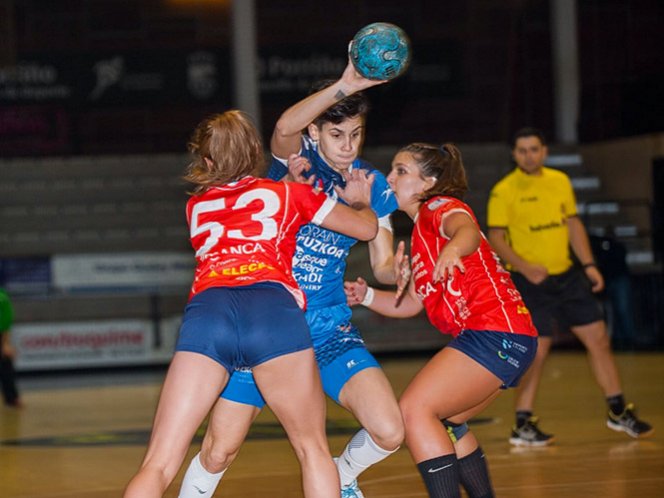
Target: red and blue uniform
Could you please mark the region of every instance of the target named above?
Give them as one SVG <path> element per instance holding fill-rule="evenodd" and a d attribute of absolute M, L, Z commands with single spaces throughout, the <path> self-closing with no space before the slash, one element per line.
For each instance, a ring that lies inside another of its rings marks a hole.
<path fill-rule="evenodd" d="M 334 201 L 310 186 L 246 177 L 236 182 L 210 188 L 200 195 L 192 196 L 187 205 L 187 217 L 190 227 L 191 242 L 196 254 L 197 265 L 188 303 L 175 350 L 201 353 L 220 363 L 231 373 L 239 369 L 250 368 L 275 357 L 313 347 L 303 311 L 307 301 L 293 278 L 291 266 L 295 245 L 295 235 L 301 226 L 310 223 L 321 223 L 334 207 Z"/>
<path fill-rule="evenodd" d="M 298 284 L 306 295 L 308 306 L 305 316 L 308 323 L 324 390 L 334 401 L 339 402 L 339 395 L 345 384 L 356 374 L 367 368 L 379 368 L 379 364 L 367 349 L 358 329 L 350 322 L 351 314 L 343 288 L 346 260 L 352 246 L 356 244 L 357 239 L 310 224 L 301 228 L 297 234 L 295 254 L 293 260 L 293 274 Z M 360 158 L 355 158 L 351 169 L 361 169 L 374 176 L 371 195 L 371 207 L 379 220 L 379 225 L 391 231 L 390 214 L 397 209 L 397 203 L 384 175 L 370 164 Z M 311 169 L 304 176 L 315 175 L 317 184 L 332 199 L 337 199 L 335 187 L 345 187 L 346 182 L 341 174 L 329 166 L 319 152 L 317 143 L 307 136 L 303 136 L 300 155 L 309 159 Z M 235 402 L 254 405 L 260 408 L 264 403 L 249 371 L 243 370 L 233 374 L 222 396 Z M 274 157 L 267 176 L 272 179 L 281 179 L 288 171 L 286 160 Z"/>
<path fill-rule="evenodd" d="M 206 190 L 203 194 L 191 197 L 187 204 L 186 212 L 190 230 L 191 243 L 196 255 L 197 264 L 190 297 L 211 287 L 230 286 L 241 286 L 267 281 L 280 283 L 292 293 L 300 306 L 304 309 L 305 299 L 293 276 L 292 261 L 295 248 L 295 236 L 301 226 L 310 223 L 319 224 L 336 204 L 324 194 L 316 191 L 307 185 L 279 182 L 251 177 L 245 177 L 239 181 Z"/>
<path fill-rule="evenodd" d="M 437 196 L 424 203 L 419 209 L 411 239 L 411 254 L 413 281 L 417 295 L 422 302 L 431 323 L 442 332 L 456 337 L 449 345 L 460 350 L 482 364 L 503 380 L 506 386 L 513 385 L 529 366 L 535 353 L 537 332 L 533 324 L 528 310 L 511 280 L 509 272 L 504 269 L 482 233 L 479 246 L 472 254 L 462 257 L 462 262 L 465 268 L 463 273 L 457 270 L 445 281 L 433 282 L 432 277 L 437 258 L 450 239 L 443 231 L 444 218 L 456 213 L 463 213 L 471 218 L 475 224 L 479 225 L 470 207 L 456 198 Z"/>

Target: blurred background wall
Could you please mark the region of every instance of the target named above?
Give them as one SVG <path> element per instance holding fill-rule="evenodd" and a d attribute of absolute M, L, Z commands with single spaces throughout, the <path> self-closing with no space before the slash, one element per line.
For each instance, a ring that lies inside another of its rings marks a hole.
<path fill-rule="evenodd" d="M 512 168 L 507 142 L 517 128 L 529 124 L 543 129 L 551 142 L 550 166 L 562 168 L 572 177 L 582 214 L 592 236 L 618 240 L 625 248 L 635 290 L 637 340 L 628 347 L 657 348 L 663 345 L 661 258 L 664 236 L 664 114 L 662 92 L 664 31 L 662 3 L 655 0 L 410 0 L 340 0 L 325 5 L 301 0 L 83 0 L 0 0 L 0 282 L 15 298 L 18 323 L 16 336 L 23 370 L 95 365 L 164 362 L 169 356 L 193 266 L 184 216 L 185 186 L 179 178 L 188 159 L 184 153 L 189 134 L 201 117 L 246 103 L 247 87 L 241 76 L 256 74 L 254 115 L 266 139 L 281 111 L 305 95 L 313 80 L 338 77 L 347 62 L 346 47 L 355 32 L 369 22 L 386 21 L 400 25 L 411 37 L 414 63 L 402 78 L 368 91 L 372 104 L 364 155 L 385 171 L 397 147 L 411 141 L 452 141 L 461 144 L 471 184 L 468 200 L 483 224 L 490 186 Z M 380 351 L 434 347 L 441 340 L 423 320 L 400 322 L 381 320 L 363 310 L 356 314 L 371 346 Z M 365 248 L 359 245 L 349 265 L 349 277 L 367 274 Z M 396 215 L 397 237 L 408 237 L 407 222 Z"/>
<path fill-rule="evenodd" d="M 231 0 L 0 0 L 0 98 L 1 154 L 16 156 L 161 152 L 180 152 L 188 134 L 201 115 L 231 106 L 235 100 L 232 51 L 233 19 Z M 305 93 L 313 79 L 338 76 L 346 61 L 346 45 L 360 26 L 382 19 L 402 26 L 412 38 L 414 55 L 412 68 L 403 78 L 372 91 L 373 111 L 366 145 L 389 145 L 424 139 L 463 142 L 506 141 L 514 129 L 533 122 L 555 139 L 552 39 L 554 28 L 551 3 L 543 0 L 509 0 L 498 2 L 484 0 L 408 1 L 339 0 L 326 8 L 301 0 L 254 0 L 261 116 L 266 135 L 284 107 Z M 574 6 L 576 26 L 580 81 L 578 133 L 580 141 L 595 141 L 661 131 L 664 112 L 660 89 L 663 39 L 661 2 L 654 0 L 556 0 Z"/>

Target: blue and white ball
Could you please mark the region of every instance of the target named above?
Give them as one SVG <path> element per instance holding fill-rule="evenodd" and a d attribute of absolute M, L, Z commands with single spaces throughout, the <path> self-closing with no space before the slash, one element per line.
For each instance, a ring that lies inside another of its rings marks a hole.
<path fill-rule="evenodd" d="M 367 79 L 376 80 L 391 80 L 403 74 L 409 66 L 411 58 L 411 46 L 409 38 L 403 30 L 394 24 L 383 22 L 377 22 L 365 26 L 356 33 L 349 46 L 349 53 L 351 61 L 358 73 Z"/>

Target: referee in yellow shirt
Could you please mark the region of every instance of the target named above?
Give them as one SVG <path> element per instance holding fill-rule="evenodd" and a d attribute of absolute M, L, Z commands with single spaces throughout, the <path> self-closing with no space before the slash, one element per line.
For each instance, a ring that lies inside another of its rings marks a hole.
<path fill-rule="evenodd" d="M 537 355 L 516 391 L 516 420 L 510 439 L 510 444 L 525 446 L 546 446 L 554 441 L 554 436 L 541 431 L 533 414 L 533 406 L 544 363 L 551 346 L 554 321 L 564 327 L 569 327 L 587 349 L 593 373 L 606 398 L 608 406 L 607 426 L 611 429 L 624 432 L 635 439 L 653 434 L 653 427 L 635 417 L 634 405 L 625 403 L 619 375 L 612 352 L 601 305 L 594 294 L 604 288 L 604 279 L 594 262 L 587 234 L 583 224 L 577 215 L 575 196 L 569 179 L 565 173 L 544 166 L 547 150 L 543 134 L 535 128 L 523 128 L 515 134 L 512 144 L 512 155 L 517 167 L 493 187 L 488 204 L 488 237 L 494 249 L 511 271 L 513 280 L 530 311 L 539 335 Z M 580 267 L 572 262 L 570 248 L 580 263 Z"/>

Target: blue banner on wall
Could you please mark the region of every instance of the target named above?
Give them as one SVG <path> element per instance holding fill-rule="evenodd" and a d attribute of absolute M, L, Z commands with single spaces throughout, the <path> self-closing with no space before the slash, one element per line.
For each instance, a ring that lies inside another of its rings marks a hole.
<path fill-rule="evenodd" d="M 12 258 L 0 259 L 0 284 L 9 294 L 43 294 L 49 292 L 51 285 L 51 265 L 50 258 L 43 257 L 41 258 Z"/>

